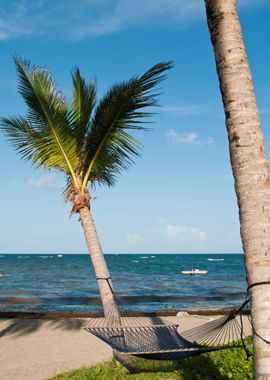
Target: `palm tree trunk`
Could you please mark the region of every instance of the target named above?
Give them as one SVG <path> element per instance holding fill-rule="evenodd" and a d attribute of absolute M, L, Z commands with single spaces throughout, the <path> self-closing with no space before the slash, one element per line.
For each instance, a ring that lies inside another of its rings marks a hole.
<path fill-rule="evenodd" d="M 113 290 L 112 283 L 110 275 L 102 250 L 92 216 L 88 207 L 84 207 L 79 210 L 79 212 L 87 246 L 88 248 L 93 265 L 100 292 L 101 300 L 103 305 L 104 311 L 104 315 L 106 319 L 110 319 L 110 322 L 115 322 L 115 324 L 119 324 L 120 318 L 119 310 L 115 301 Z M 113 320 L 111 318 L 113 316 Z"/>
<path fill-rule="evenodd" d="M 79 211 L 81 222 L 83 229 L 87 246 L 90 254 L 98 284 L 101 298 L 104 310 L 104 316 L 110 325 L 121 325 L 120 314 L 115 299 L 110 275 L 102 250 L 92 216 L 89 207 L 81 207 Z M 126 367 L 131 369 L 132 365 L 132 362 L 128 356 L 113 349 L 113 354 L 115 359 Z"/>
<path fill-rule="evenodd" d="M 251 74 L 242 37 L 241 28 L 237 12 L 236 0 L 205 0 L 208 25 L 215 54 L 216 65 L 226 118 L 226 125 L 228 134 L 231 162 L 234 178 L 239 210 L 242 243 L 245 256 L 245 262 L 248 285 L 270 280 L 270 181 L 269 168 L 253 87 Z M 270 346 L 261 339 L 258 334 L 270 342 L 270 284 L 256 286 L 251 289 L 251 311 L 253 326 L 258 335 L 253 334 L 254 357 L 254 380 L 270 380 Z"/>

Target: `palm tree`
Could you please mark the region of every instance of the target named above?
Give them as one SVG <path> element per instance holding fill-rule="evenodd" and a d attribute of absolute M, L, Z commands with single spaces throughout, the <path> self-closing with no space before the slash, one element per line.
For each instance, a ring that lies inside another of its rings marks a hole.
<path fill-rule="evenodd" d="M 254 330 L 253 338 L 254 354 L 254 379 L 270 379 L 270 346 L 264 339 L 270 342 L 270 330 L 269 326 L 270 316 L 270 286 L 269 282 L 270 278 L 270 178 L 269 167 L 253 87 L 251 74 L 242 37 L 241 28 L 237 12 L 236 0 L 205 0 L 208 25 L 214 50 L 217 70 L 226 118 L 226 123 L 228 135 L 231 161 L 239 209 L 242 242 L 245 255 L 245 263 L 247 275 L 247 280 L 249 285 L 261 283 L 250 288 L 251 301 L 251 313 Z"/>
<path fill-rule="evenodd" d="M 36 168 L 56 169 L 63 173 L 67 179 L 66 198 L 73 203 L 72 213 L 79 213 L 87 245 L 92 261 L 95 272 L 104 309 L 105 318 L 113 318 L 115 323 L 119 322 L 120 315 L 115 301 L 110 273 L 107 267 L 90 210 L 91 190 L 96 184 L 112 186 L 121 172 L 129 168 L 139 154 L 142 145 L 130 132 L 147 129 L 142 125 L 142 120 L 151 115 L 145 108 L 157 106 L 157 94 L 153 90 L 165 77 L 165 72 L 172 67 L 172 62 L 160 63 L 152 67 L 141 76 L 131 78 L 130 80 L 114 84 L 97 104 L 96 95 L 96 85 L 93 81 L 88 83 L 82 78 L 78 68 L 72 71 L 73 91 L 72 103 L 68 103 L 61 92 L 57 88 L 51 74 L 44 68 L 31 65 L 30 61 L 15 58 L 15 63 L 18 73 L 18 89 L 26 104 L 28 111 L 26 116 L 17 116 L 1 119 L 2 128 L 15 148 L 24 159 L 31 161 Z"/>

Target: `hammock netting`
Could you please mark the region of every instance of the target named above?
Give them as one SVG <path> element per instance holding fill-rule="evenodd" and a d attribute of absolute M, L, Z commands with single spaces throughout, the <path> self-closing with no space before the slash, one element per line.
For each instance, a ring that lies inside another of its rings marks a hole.
<path fill-rule="evenodd" d="M 117 322 L 112 318 L 91 318 L 85 329 L 106 343 L 119 352 L 138 357 L 156 360 L 173 360 L 196 355 L 207 352 L 219 350 L 227 348 L 236 348 L 243 347 L 243 341 L 245 337 L 243 326 L 242 314 L 239 311 L 231 312 L 229 315 L 214 319 L 197 327 L 181 332 L 178 324 L 175 324 L 163 318 L 139 317 L 122 317 Z"/>

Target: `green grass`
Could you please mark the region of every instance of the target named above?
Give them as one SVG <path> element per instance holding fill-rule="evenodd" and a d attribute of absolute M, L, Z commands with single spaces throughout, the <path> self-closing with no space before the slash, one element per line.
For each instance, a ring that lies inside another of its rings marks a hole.
<path fill-rule="evenodd" d="M 117 365 L 115 361 L 107 362 L 87 368 L 66 372 L 48 380 L 146 380 L 173 380 L 175 379 L 188 380 L 247 380 L 252 379 L 252 356 L 247 361 L 244 349 L 228 349 L 226 350 L 209 353 L 198 356 L 177 361 L 154 361 L 138 359 L 134 359 L 134 369 L 130 372 L 120 365 Z"/>

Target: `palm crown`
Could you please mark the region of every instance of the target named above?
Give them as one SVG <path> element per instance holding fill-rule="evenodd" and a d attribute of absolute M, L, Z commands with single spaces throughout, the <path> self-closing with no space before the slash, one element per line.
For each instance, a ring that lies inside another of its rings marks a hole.
<path fill-rule="evenodd" d="M 113 85 L 98 103 L 96 97 L 96 85 L 93 81 L 88 83 L 82 78 L 78 67 L 72 71 L 73 89 L 72 101 L 68 103 L 64 96 L 57 88 L 51 75 L 45 68 L 34 66 L 28 61 L 16 58 L 15 63 L 19 77 L 18 88 L 26 103 L 28 111 L 26 116 L 16 116 L 1 119 L 2 128 L 19 153 L 26 159 L 32 161 L 35 167 L 54 168 L 58 169 L 66 174 L 73 189 L 84 192 L 88 184 L 102 183 L 112 185 L 121 171 L 128 168 L 139 153 L 141 146 L 138 140 L 129 133 L 133 130 L 139 130 L 146 129 L 142 125 L 143 119 L 151 114 L 144 108 L 157 105 L 157 94 L 151 90 L 165 77 L 165 71 L 173 67 L 170 62 L 157 64 L 140 76 Z"/>

